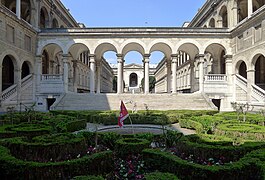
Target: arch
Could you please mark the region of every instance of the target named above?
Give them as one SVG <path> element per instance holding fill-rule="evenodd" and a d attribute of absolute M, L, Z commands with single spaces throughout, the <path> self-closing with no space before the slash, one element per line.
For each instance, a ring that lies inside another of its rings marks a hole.
<path fill-rule="evenodd" d="M 215 28 L 215 19 L 213 18 L 211 18 L 208 25 L 209 28 Z"/>
<path fill-rule="evenodd" d="M 255 84 L 257 85 L 263 89 L 265 89 L 265 70 L 264 72 L 265 66 L 265 56 L 261 54 L 259 54 L 256 59 L 255 62 Z"/>
<path fill-rule="evenodd" d="M 59 26 L 58 22 L 56 18 L 55 17 L 52 21 L 52 28 L 59 28 Z"/>
<path fill-rule="evenodd" d="M 225 57 L 226 51 L 225 47 L 221 44 L 217 43 L 211 43 L 213 44 L 209 44 L 205 49 L 205 54 L 207 54 L 211 57 L 207 57 L 212 60 L 211 61 L 210 63 L 213 64 L 209 67 L 211 67 L 211 73 L 216 74 L 226 74 L 226 70 Z"/>
<path fill-rule="evenodd" d="M 149 55 L 150 54 L 155 51 L 159 51 L 163 53 L 164 53 L 164 54 L 167 59 L 171 59 L 170 58 L 172 54 L 172 48 L 170 48 L 174 46 L 171 45 L 171 46 L 168 44 L 164 42 L 157 42 L 151 46 L 149 50 L 148 48 Z"/>
<path fill-rule="evenodd" d="M 194 59 L 196 55 L 200 53 L 199 44 L 196 44 L 189 42 L 185 43 L 184 43 L 179 46 L 178 51 L 182 51 L 186 53 L 190 56 L 191 59 Z"/>
<path fill-rule="evenodd" d="M 128 40 L 123 43 L 120 47 L 120 49 L 122 53 L 124 56 L 130 51 L 136 51 L 143 55 L 147 52 L 145 48 L 143 48 L 147 46 L 141 41 L 137 39 L 130 39 L 132 40 Z"/>
<path fill-rule="evenodd" d="M 248 15 L 248 5 L 247 0 L 239 0 L 237 1 L 238 13 L 239 22 L 246 18 Z"/>
<path fill-rule="evenodd" d="M 222 27 L 228 27 L 228 17 L 227 8 L 224 4 L 224 7 L 223 5 L 219 13 L 220 18 L 221 16 L 222 22 Z"/>
<path fill-rule="evenodd" d="M 265 56 L 265 49 L 258 49 L 256 50 L 252 53 L 250 57 L 251 61 L 251 66 L 254 67 L 256 63 L 258 57 L 261 55 Z"/>
<path fill-rule="evenodd" d="M 111 43 L 105 42 L 100 44 L 96 47 L 95 51 L 96 59 L 101 59 L 104 53 L 108 51 L 113 51 L 117 53 L 117 47 L 116 49 L 117 45 L 115 43 L 115 45 Z"/>
<path fill-rule="evenodd" d="M 15 81 L 15 66 L 16 62 L 15 58 L 11 55 L 7 55 L 3 58 L 2 63 L 2 91 L 13 85 Z"/>
<path fill-rule="evenodd" d="M 137 87 L 138 85 L 138 75 L 135 73 L 131 73 L 129 77 L 129 86 L 132 87 Z"/>
<path fill-rule="evenodd" d="M 90 53 L 88 52 L 90 52 L 89 49 L 85 44 L 81 43 L 74 43 L 76 44 L 72 44 L 72 45 L 68 50 L 68 55 L 69 53 L 72 57 L 72 58 L 76 60 L 77 59 L 79 59 L 81 53 L 86 52 Z"/>
<path fill-rule="evenodd" d="M 30 62 L 29 61 L 25 61 L 22 63 L 21 72 L 21 79 L 25 78 L 27 76 L 32 73 L 32 66 Z"/>
<path fill-rule="evenodd" d="M 50 17 L 49 19 L 49 14 L 46 8 L 44 7 L 42 7 L 40 11 L 40 19 L 39 24 L 40 22 L 39 27 L 42 28 L 48 28 L 49 26 L 49 21 Z"/>
<path fill-rule="evenodd" d="M 245 62 L 246 61 L 240 60 L 236 63 L 236 73 L 240 75 L 246 79 L 247 79 L 247 66 Z"/>

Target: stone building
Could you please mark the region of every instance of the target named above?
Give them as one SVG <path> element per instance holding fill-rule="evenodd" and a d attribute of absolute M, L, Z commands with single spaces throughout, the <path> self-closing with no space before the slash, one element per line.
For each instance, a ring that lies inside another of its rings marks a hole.
<path fill-rule="evenodd" d="M 6 111 L 7 107 L 12 106 L 19 110 L 34 104 L 36 109 L 44 111 L 50 109 L 115 109 L 117 103 L 114 99 L 119 100 L 124 98 L 145 101 L 154 109 L 191 109 L 195 107 L 200 108 L 195 102 L 204 99 L 209 105 L 213 102 L 223 111 L 232 110 L 232 102 L 248 103 L 256 107 L 263 107 L 265 102 L 265 0 L 207 0 L 190 22 L 185 22 L 183 27 L 166 28 L 162 27 L 152 28 L 145 27 L 139 28 L 87 28 L 82 24 L 77 23 L 60 0 L 41 0 L 0 0 L 0 89 L 1 111 Z M 128 65 L 124 61 L 125 55 L 131 51 L 138 51 L 142 56 L 144 64 L 138 65 L 134 64 Z M 154 69 L 150 65 L 150 54 L 155 51 L 161 51 L 164 55 L 163 59 Z M 117 56 L 117 65 L 113 69 L 103 56 L 106 51 L 114 51 Z M 149 76 L 155 76 L 156 82 L 154 93 L 150 94 L 149 89 Z M 182 103 L 163 107 L 163 103 L 182 102 L 193 102 L 193 105 Z M 137 96 L 140 88 L 140 81 L 144 77 L 144 91 Z M 113 93 L 115 75 L 117 79 L 117 93 Z M 157 100 L 162 104 L 152 104 Z M 123 95 L 136 93 L 132 95 Z"/>

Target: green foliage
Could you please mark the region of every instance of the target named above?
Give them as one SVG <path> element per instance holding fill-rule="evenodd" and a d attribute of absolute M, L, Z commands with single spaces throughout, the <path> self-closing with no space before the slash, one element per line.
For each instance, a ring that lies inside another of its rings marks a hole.
<path fill-rule="evenodd" d="M 64 179 L 68 179 L 72 177 L 77 176 L 84 174 L 97 175 L 111 172 L 113 167 L 112 152 L 110 151 L 106 151 L 93 154 L 89 156 L 84 156 L 80 158 L 72 160 L 60 162 L 53 162 L 45 163 L 33 162 L 25 161 L 17 159 L 10 154 L 8 149 L 4 147 L 0 146 L 0 160 L 1 164 L 0 169 L 1 178 L 4 179 Z"/>
<path fill-rule="evenodd" d="M 129 154 L 139 154 L 141 153 L 143 149 L 148 148 L 151 142 L 145 139 L 129 138 L 123 138 L 116 141 L 116 145 L 115 150 L 119 157 L 125 157 Z"/>
<path fill-rule="evenodd" d="M 3 140 L 2 144 L 10 149 L 11 154 L 17 158 L 29 161 L 46 162 L 54 162 L 72 159 L 76 158 L 80 154 L 86 154 L 87 150 L 87 146 L 83 137 L 70 134 L 56 134 L 54 135 L 47 135 L 35 137 L 33 139 L 29 140 L 23 137 L 9 139 Z"/>
<path fill-rule="evenodd" d="M 154 76 L 149 76 L 149 92 L 151 92 L 155 87 L 156 80 Z M 141 81 L 141 85 L 143 88 L 144 91 L 145 82 L 144 81 L 144 77 Z"/>
<path fill-rule="evenodd" d="M 168 152 L 163 152 L 156 150 L 148 149 L 144 149 L 143 154 L 145 163 L 148 168 L 152 170 L 157 170 L 163 172 L 167 172 L 176 174 L 180 179 L 216 179 L 218 176 L 218 179 L 263 179 L 259 169 L 260 169 L 259 165 L 255 159 L 251 158 L 243 159 L 233 163 L 220 166 L 207 166 L 191 163 L 187 161 L 183 160 L 172 154 Z"/>
<path fill-rule="evenodd" d="M 165 134 L 164 135 L 166 148 L 167 146 L 168 148 L 174 146 L 172 145 L 176 145 L 177 142 L 183 135 L 184 134 L 176 131 L 167 130 Z"/>
<path fill-rule="evenodd" d="M 174 174 L 170 173 L 164 173 L 156 171 L 156 172 L 149 173 L 145 175 L 145 179 L 148 180 L 178 180 L 178 179 Z"/>
<path fill-rule="evenodd" d="M 197 134 L 198 132 L 199 134 L 204 132 L 204 129 L 202 124 L 198 122 L 191 120 L 185 119 L 183 119 L 179 121 L 180 126 L 183 128 L 193 129 L 196 130 Z"/>

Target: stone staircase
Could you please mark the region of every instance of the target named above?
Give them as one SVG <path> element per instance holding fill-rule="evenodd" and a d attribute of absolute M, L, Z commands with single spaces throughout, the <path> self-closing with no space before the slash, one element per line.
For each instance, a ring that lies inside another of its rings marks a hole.
<path fill-rule="evenodd" d="M 203 95 L 199 93 L 185 94 L 150 94 L 146 95 L 142 94 L 99 94 L 71 93 L 67 93 L 58 103 L 52 106 L 52 109 L 57 110 L 119 110 L 120 104 L 120 100 L 123 100 L 128 110 L 133 110 L 136 103 L 136 110 L 145 110 L 147 106 L 149 110 L 182 110 L 186 109 L 195 110 L 207 110 L 216 109 L 214 105 L 206 100 Z"/>

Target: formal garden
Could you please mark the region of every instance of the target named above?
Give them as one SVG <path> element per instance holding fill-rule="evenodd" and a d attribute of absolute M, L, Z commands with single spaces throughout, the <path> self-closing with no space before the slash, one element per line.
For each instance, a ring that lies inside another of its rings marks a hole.
<path fill-rule="evenodd" d="M 196 134 L 185 136 L 180 132 L 164 129 L 162 134 L 143 133 L 133 134 L 120 134 L 113 132 L 84 131 L 88 123 L 110 125 L 117 125 L 118 111 L 52 111 L 45 113 L 32 111 L 28 112 L 11 112 L 1 116 L 0 137 L 0 173 L 1 179 L 70 179 L 83 180 L 90 179 L 94 180 L 143 179 L 149 180 L 199 179 L 254 179 L 261 180 L 265 179 L 265 118 L 262 113 L 252 113 L 242 114 L 234 112 L 220 113 L 216 111 L 191 111 L 187 110 L 155 111 L 147 110 L 129 114 L 134 124 L 155 124 L 164 126 L 179 122 L 181 127 L 195 130 Z M 124 124 L 129 124 L 130 120 L 125 120 Z"/>

